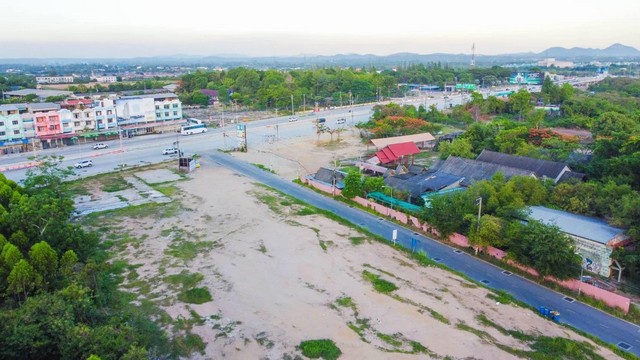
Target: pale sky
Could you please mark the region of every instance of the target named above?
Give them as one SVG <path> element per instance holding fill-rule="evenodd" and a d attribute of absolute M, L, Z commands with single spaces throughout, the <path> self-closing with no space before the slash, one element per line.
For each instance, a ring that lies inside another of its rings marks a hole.
<path fill-rule="evenodd" d="M 532 51 L 539 52 L 553 46 L 605 48 L 614 43 L 619 43 L 640 49 L 640 0 L 545 0 L 529 1 L 507 0 L 441 1 L 417 0 L 382 1 L 380 6 L 373 1 L 335 0 L 312 1 L 294 0 L 152 0 L 0 0 L 0 58 L 39 58 L 50 57 L 93 58 L 98 57 L 123 58 L 143 56 L 190 55 L 227 55 L 266 56 L 331 55 L 348 53 L 386 55 L 401 52 L 428 54 L 441 52 L 470 54 L 474 42 L 477 54 L 487 55 Z"/>

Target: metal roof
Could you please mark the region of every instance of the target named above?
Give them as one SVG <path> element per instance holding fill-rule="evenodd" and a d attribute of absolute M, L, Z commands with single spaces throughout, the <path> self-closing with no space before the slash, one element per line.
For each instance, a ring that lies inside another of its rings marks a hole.
<path fill-rule="evenodd" d="M 444 162 L 440 164 L 436 170 L 446 173 L 464 178 L 464 183 L 468 185 L 480 180 L 490 180 L 497 172 L 501 172 L 505 176 L 506 180 L 515 175 L 528 176 L 532 176 L 534 172 L 526 170 L 491 163 L 452 156 L 449 156 Z"/>
<path fill-rule="evenodd" d="M 563 232 L 603 244 L 607 244 L 608 242 L 625 231 L 622 229 L 613 227 L 609 225 L 603 220 L 575 214 L 559 210 L 552 209 L 540 206 L 532 206 L 528 208 L 530 211 L 529 217 L 544 223 L 557 225 Z"/>
<path fill-rule="evenodd" d="M 516 168 L 527 170 L 534 172 L 537 177 L 547 177 L 555 180 L 567 166 L 565 163 L 551 161 L 531 158 L 530 157 L 518 156 L 497 152 L 487 150 L 483 150 L 476 160 Z"/>
<path fill-rule="evenodd" d="M 69 91 L 55 90 L 28 89 L 27 89 L 23 89 L 19 90 L 13 91 L 8 91 L 4 92 L 5 95 L 12 96 L 24 96 L 28 95 L 33 94 L 39 97 L 59 96 L 63 95 L 66 96 L 73 95 L 73 92 Z"/>
<path fill-rule="evenodd" d="M 394 144 L 409 142 L 417 143 L 418 142 L 434 141 L 436 139 L 429 133 L 420 133 L 422 134 L 417 134 L 401 136 L 373 139 L 370 141 L 378 148 L 382 148 L 389 145 Z"/>
<path fill-rule="evenodd" d="M 27 106 L 30 112 L 31 111 L 35 111 L 52 110 L 58 110 L 60 109 L 60 105 L 53 103 L 29 103 Z"/>

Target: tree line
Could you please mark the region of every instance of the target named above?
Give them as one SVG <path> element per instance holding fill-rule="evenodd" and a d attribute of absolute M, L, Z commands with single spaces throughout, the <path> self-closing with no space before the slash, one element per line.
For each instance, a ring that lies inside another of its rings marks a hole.
<path fill-rule="evenodd" d="M 587 181 L 570 181 L 557 184 L 529 178 L 514 177 L 506 181 L 499 173 L 493 180 L 477 182 L 465 191 L 432 198 L 430 206 L 420 215 L 444 235 L 456 232 L 468 235 L 471 243 L 482 246 L 493 246 L 508 250 L 514 259 L 535 268 L 542 274 L 551 274 L 560 278 L 572 277 L 578 269 L 571 242 L 555 228 L 533 222 L 523 225 L 523 209 L 530 205 L 542 205 L 579 214 L 603 218 L 612 225 L 622 227 L 634 239 L 640 239 L 640 151 L 637 145 L 640 138 L 640 113 L 637 99 L 620 90 L 634 87 L 628 80 L 614 82 L 620 86 L 612 89 L 610 84 L 592 88 L 590 92 L 577 92 L 569 85 L 557 86 L 546 79 L 540 94 L 521 90 L 504 99 L 473 93 L 469 103 L 441 112 L 434 106 L 429 108 L 392 104 L 375 107 L 371 121 L 359 125 L 365 136 L 378 137 L 405 135 L 430 129 L 437 132 L 442 125 L 454 125 L 464 129 L 464 133 L 451 142 L 442 142 L 437 147 L 442 160 L 452 155 L 474 159 L 485 149 L 516 155 L 569 163 L 573 170 L 585 173 Z M 366 195 L 376 183 L 375 191 L 383 189 L 383 183 L 377 183 L 354 172 L 345 179 L 345 196 Z M 640 285 L 640 250 L 617 249 L 612 256 L 626 266 L 630 279 Z M 567 127 L 588 130 L 586 139 L 553 132 L 554 127 Z M 535 109 L 536 104 L 553 103 L 559 107 L 558 113 Z M 478 224 L 476 200 L 483 197 L 483 213 Z M 407 192 L 393 191 L 394 197 L 409 201 Z M 548 240 L 559 246 L 548 247 L 556 253 L 544 252 Z M 611 92 L 624 93 L 622 97 L 612 96 Z"/>
<path fill-rule="evenodd" d="M 22 186 L 0 174 L 0 308 L 0 357 L 4 359 L 88 359 L 93 353 L 104 359 L 131 359 L 166 358 L 171 354 L 165 332 L 143 314 L 135 309 L 117 289 L 118 273 L 106 260 L 105 254 L 100 250 L 96 234 L 86 232 L 78 225 L 70 222 L 74 206 L 64 182 L 70 171 L 58 167 L 60 158 L 46 158 L 38 170 L 31 171 Z"/>

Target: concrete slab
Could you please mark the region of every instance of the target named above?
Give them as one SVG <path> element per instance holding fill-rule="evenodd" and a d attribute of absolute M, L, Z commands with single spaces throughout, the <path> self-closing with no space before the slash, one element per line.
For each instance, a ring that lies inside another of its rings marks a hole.
<path fill-rule="evenodd" d="M 148 184 L 154 184 L 175 181 L 183 179 L 181 176 L 167 169 L 158 169 L 154 170 L 139 172 L 134 175 Z"/>

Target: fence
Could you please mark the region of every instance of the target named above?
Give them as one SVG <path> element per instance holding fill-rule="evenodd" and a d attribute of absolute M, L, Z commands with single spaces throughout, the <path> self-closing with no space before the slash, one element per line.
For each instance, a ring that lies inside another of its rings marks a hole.
<path fill-rule="evenodd" d="M 571 290 L 576 291 L 602 301 L 607 305 L 611 307 L 618 307 L 628 314 L 631 304 L 631 299 L 580 281 L 576 279 L 560 280 L 554 278 L 546 275 L 545 280 L 554 282 L 561 286 Z M 439 233 L 428 223 L 421 223 L 419 219 L 388 207 L 360 197 L 355 197 L 353 200 L 364 207 L 373 209 L 380 214 L 386 215 L 404 224 L 412 226 L 421 230 L 426 233 L 430 233 L 439 237 Z M 339 190 L 315 181 L 311 179 L 303 178 L 302 182 L 328 193 L 340 194 Z M 467 237 L 461 234 L 455 233 L 449 236 L 448 240 L 453 243 L 461 247 L 471 247 Z M 482 250 L 487 254 L 503 261 L 507 254 L 505 251 L 491 247 L 487 247 Z M 510 260 L 506 260 L 507 263 L 524 271 L 534 276 L 540 276 L 536 270 Z"/>

